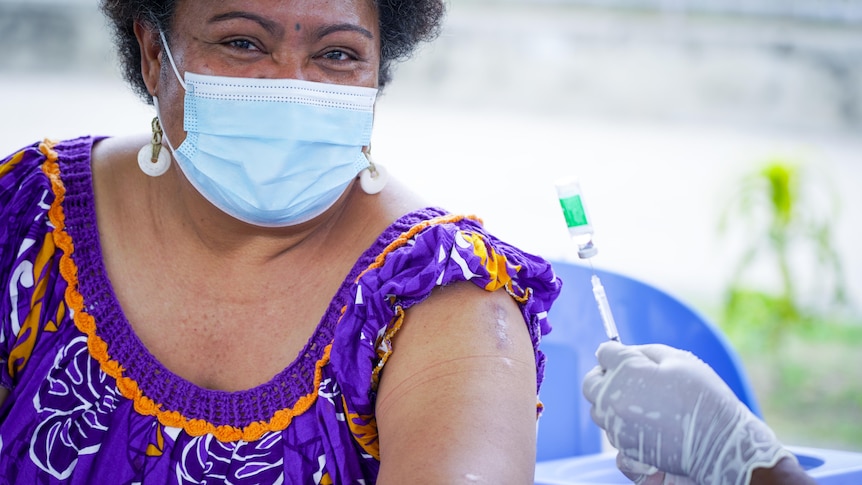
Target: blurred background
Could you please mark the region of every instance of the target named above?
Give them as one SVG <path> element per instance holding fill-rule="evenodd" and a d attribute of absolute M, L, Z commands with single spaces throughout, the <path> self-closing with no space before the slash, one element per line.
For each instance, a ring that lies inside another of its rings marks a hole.
<path fill-rule="evenodd" d="M 862 131 L 862 0 L 452 0 L 442 36 L 396 69 L 394 82 L 379 97 L 373 145 L 376 160 L 436 205 L 481 216 L 490 230 L 509 242 L 550 259 L 578 261 L 554 192 L 556 180 L 579 179 L 600 252 L 592 264 L 642 279 L 677 296 L 723 327 L 742 355 L 769 422 L 786 443 L 862 451 Z M 109 33 L 94 0 L 0 0 L 0 152 L 4 154 L 46 137 L 60 139 L 85 134 L 118 135 L 148 131 L 153 111 L 133 95 L 118 75 Z"/>

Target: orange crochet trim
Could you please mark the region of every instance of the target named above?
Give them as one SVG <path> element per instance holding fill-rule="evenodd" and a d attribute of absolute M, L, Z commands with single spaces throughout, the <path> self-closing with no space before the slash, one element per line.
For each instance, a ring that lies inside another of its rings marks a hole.
<path fill-rule="evenodd" d="M 450 215 L 446 216 L 440 216 L 418 223 L 409 230 L 401 235 L 384 249 L 367 268 L 360 273 L 355 280 L 358 282 L 361 277 L 370 270 L 380 267 L 384 264 L 386 257 L 393 251 L 404 245 L 418 233 L 432 225 L 458 222 L 465 219 L 470 219 L 478 222 L 482 225 L 482 220 L 474 215 Z"/>
<path fill-rule="evenodd" d="M 513 282 L 511 280 L 504 285 L 505 289 L 508 294 L 519 303 L 523 304 L 527 302 L 531 298 L 532 294 L 532 288 L 527 288 L 521 296 L 517 295 L 514 290 Z"/>
<path fill-rule="evenodd" d="M 276 411 L 269 421 L 256 421 L 242 428 L 225 425 L 217 426 L 205 420 L 187 418 L 176 411 L 164 410 L 161 405 L 144 396 L 136 381 L 124 376 L 125 369 L 115 360 L 110 359 L 107 343 L 96 334 L 96 323 L 93 317 L 85 312 L 83 297 L 78 291 L 77 267 L 71 256 L 75 249 L 71 238 L 65 230 L 65 218 L 62 205 L 65 195 L 65 188 L 60 177 L 58 155 L 53 149 L 57 142 L 46 140 L 38 148 L 47 158 L 41 169 L 50 179 L 55 198 L 48 213 L 50 220 L 54 226 L 55 245 L 63 250 L 60 262 L 60 271 L 67 284 L 65 299 L 74 311 L 73 319 L 77 328 L 87 336 L 88 349 L 92 357 L 98 361 L 102 370 L 108 375 L 115 378 L 117 387 L 123 396 L 133 401 L 134 409 L 142 415 L 153 416 L 164 426 L 182 428 L 191 436 L 211 434 L 221 442 L 243 441 L 254 441 L 271 431 L 281 431 L 287 428 L 293 418 L 307 411 L 316 401 L 322 376 L 322 368 L 330 361 L 331 343 L 325 347 L 323 355 L 316 363 L 314 377 L 314 391 L 298 399 L 292 408 Z"/>
<path fill-rule="evenodd" d="M 377 347 L 378 362 L 372 373 L 372 390 L 376 391 L 379 384 L 379 374 L 392 352 L 392 339 L 396 333 L 400 330 L 405 316 L 405 312 L 401 306 L 396 306 L 395 310 L 396 314 L 392 321 L 389 325 L 385 333 Z"/>

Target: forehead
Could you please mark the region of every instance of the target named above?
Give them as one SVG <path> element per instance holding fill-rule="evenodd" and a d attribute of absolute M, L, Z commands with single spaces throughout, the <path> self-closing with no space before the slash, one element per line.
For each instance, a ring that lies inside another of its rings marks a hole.
<path fill-rule="evenodd" d="M 351 23 L 362 26 L 375 33 L 378 31 L 378 14 L 374 0 L 203 0 L 177 0 L 172 23 L 174 27 L 181 27 L 190 23 L 205 23 L 220 16 L 241 13 L 250 14 L 278 24 L 285 28 L 301 27 L 303 23 Z"/>

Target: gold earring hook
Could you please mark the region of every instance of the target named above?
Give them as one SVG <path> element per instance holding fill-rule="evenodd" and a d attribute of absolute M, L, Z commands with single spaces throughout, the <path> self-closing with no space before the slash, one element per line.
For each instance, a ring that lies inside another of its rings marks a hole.
<path fill-rule="evenodd" d="M 154 117 L 152 121 L 152 130 L 153 134 L 151 142 L 152 152 L 151 161 L 153 164 L 158 163 L 158 157 L 160 153 L 162 146 L 162 136 L 163 134 L 158 117 Z"/>

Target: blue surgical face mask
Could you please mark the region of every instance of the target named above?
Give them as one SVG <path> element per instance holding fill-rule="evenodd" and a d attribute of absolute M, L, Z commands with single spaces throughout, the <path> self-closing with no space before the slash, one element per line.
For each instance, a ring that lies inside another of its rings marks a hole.
<path fill-rule="evenodd" d="M 358 173 L 370 164 L 361 149 L 370 145 L 376 89 L 287 79 L 251 79 L 201 75 L 188 72 L 181 78 L 162 34 L 165 51 L 177 77 L 185 89 L 184 118 L 185 141 L 176 149 L 167 141 L 182 171 L 193 186 L 211 203 L 226 213 L 247 223 L 268 227 L 283 227 L 302 223 L 321 215 L 338 200 Z"/>

